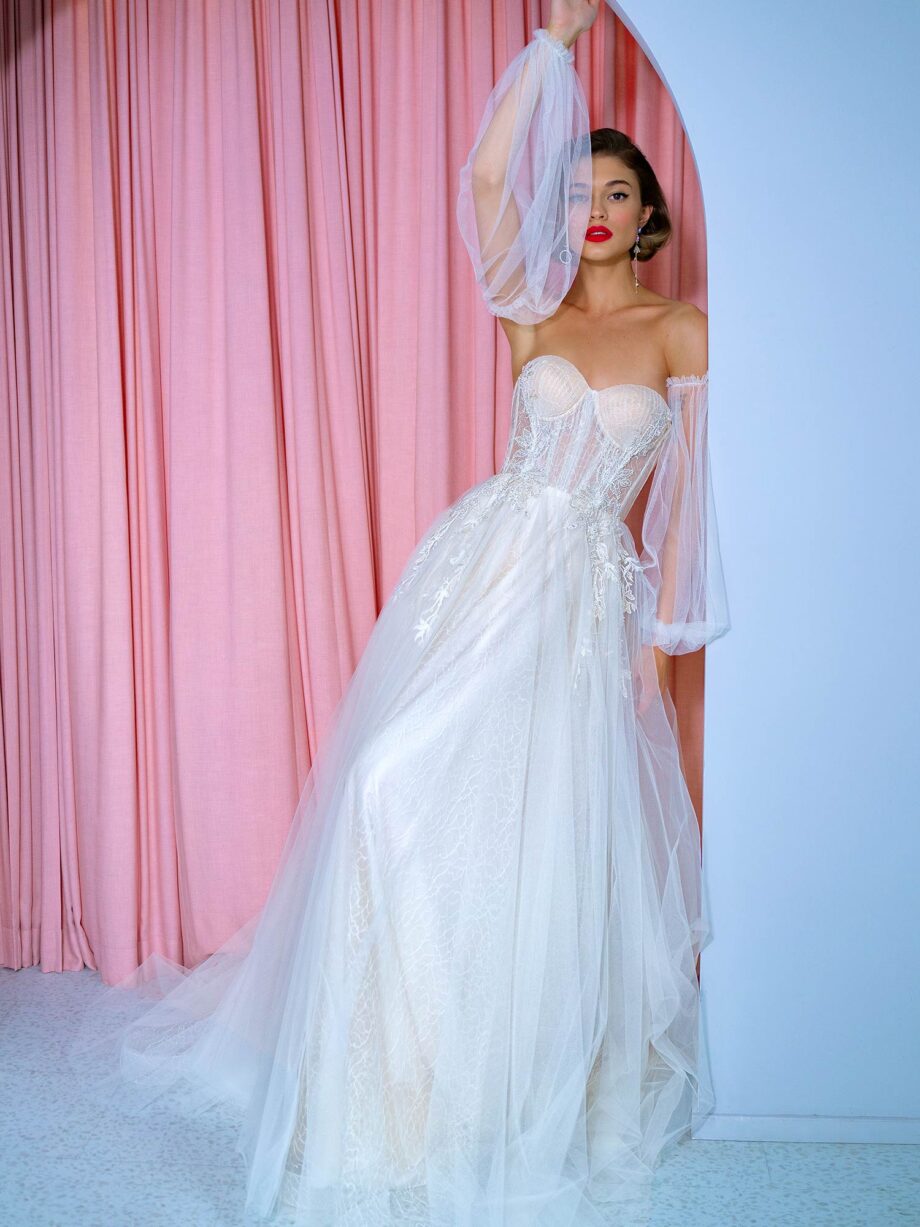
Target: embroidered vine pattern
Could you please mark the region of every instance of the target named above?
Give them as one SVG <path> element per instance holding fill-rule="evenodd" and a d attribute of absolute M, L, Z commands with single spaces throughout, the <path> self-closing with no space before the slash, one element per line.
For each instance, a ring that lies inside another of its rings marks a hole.
<path fill-rule="evenodd" d="M 394 589 L 390 599 L 398 599 L 413 586 L 426 561 L 437 543 L 442 539 L 457 520 L 464 535 L 457 551 L 449 556 L 448 561 L 452 569 L 450 574 L 442 579 L 433 594 L 422 594 L 432 599 L 420 613 L 418 621 L 413 628 L 415 641 L 420 643 L 429 637 L 439 609 L 450 593 L 463 569 L 469 555 L 472 528 L 481 522 L 499 494 L 500 473 L 463 494 L 444 516 L 441 522 L 420 544 L 404 575 Z"/>
<path fill-rule="evenodd" d="M 425 604 L 413 629 L 416 642 L 424 642 L 430 635 L 440 609 L 455 586 L 468 560 L 473 528 L 480 523 L 496 500 L 506 500 L 527 515 L 533 500 L 549 483 L 547 453 L 551 452 L 567 417 L 541 419 L 539 428 L 524 407 L 527 424 L 513 435 L 512 449 L 499 473 L 461 496 L 419 546 L 390 599 L 398 599 L 412 587 L 437 544 L 458 520 L 461 531 L 460 546 L 447 560 L 450 569 L 433 592 L 422 593 Z M 596 623 L 606 615 L 606 588 L 611 579 L 618 584 L 623 610 L 636 610 L 635 574 L 640 568 L 638 561 L 621 545 L 621 503 L 632 482 L 631 461 L 649 449 L 673 421 L 670 409 L 654 417 L 627 449 L 610 444 L 598 470 L 589 484 L 571 494 L 569 526 L 583 528 L 592 571 L 592 602 Z M 524 370 L 519 388 L 522 404 L 526 403 L 533 367 Z M 582 658 L 594 649 L 590 638 L 579 648 Z M 616 558 L 610 557 L 609 538 L 616 540 Z M 620 680 L 625 694 L 625 666 Z M 579 663 L 576 681 L 583 667 Z"/>
<path fill-rule="evenodd" d="M 470 491 L 459 498 L 445 515 L 440 524 L 431 530 L 418 547 L 403 576 L 393 589 L 390 599 L 395 599 L 412 587 L 419 573 L 436 545 L 448 531 L 453 523 L 466 511 L 472 499 Z"/>
<path fill-rule="evenodd" d="M 645 452 L 671 423 L 671 415 L 669 411 L 665 416 L 654 419 L 628 449 L 612 448 L 602 465 L 598 479 L 588 488 L 579 489 L 571 496 L 570 507 L 574 514 L 569 523 L 572 527 L 582 526 L 592 567 L 593 613 L 598 624 L 606 614 L 606 591 L 609 580 L 615 580 L 619 586 L 622 609 L 634 611 L 637 605 L 634 582 L 636 572 L 641 569 L 637 559 L 623 547 L 620 534 L 622 501 L 632 482 L 631 461 Z M 578 684 L 584 670 L 584 658 L 594 652 L 595 636 L 585 635 L 580 646 L 574 684 Z M 627 697 L 629 666 L 624 636 L 620 636 L 620 690 Z M 611 559 L 607 541 L 611 533 L 616 534 L 616 560 Z"/>
<path fill-rule="evenodd" d="M 653 419 L 628 449 L 613 448 L 603 463 L 598 477 L 589 488 L 580 489 L 571 496 L 570 505 L 574 514 L 569 523 L 574 527 L 581 525 L 585 533 L 592 566 L 595 616 L 599 622 L 606 613 L 606 586 L 609 579 L 617 580 L 621 592 L 623 607 L 628 610 L 636 610 L 634 575 L 639 568 L 637 560 L 622 546 L 620 539 L 621 509 L 623 496 L 627 493 L 633 478 L 629 463 L 649 448 L 670 423 L 671 416 L 669 412 L 666 416 Z M 618 547 L 616 562 L 609 556 L 608 539 L 614 531 Z"/>

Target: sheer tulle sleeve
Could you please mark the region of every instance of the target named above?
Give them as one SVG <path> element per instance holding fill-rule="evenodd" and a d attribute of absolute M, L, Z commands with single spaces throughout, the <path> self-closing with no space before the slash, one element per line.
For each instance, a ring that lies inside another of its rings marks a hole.
<path fill-rule="evenodd" d="M 711 481 L 708 442 L 708 372 L 703 376 L 679 376 L 668 379 L 669 400 L 673 421 L 654 470 L 642 528 L 643 601 L 640 616 L 641 639 L 672 655 L 694 651 L 722 636 L 731 628 Z"/>
<path fill-rule="evenodd" d="M 590 211 L 592 181 L 589 120 L 584 92 L 573 65 L 574 53 L 562 42 L 539 28 L 530 43 L 509 63 L 490 94 L 473 147 L 461 170 L 456 218 L 486 304 L 492 313 L 524 324 L 535 323 L 554 314 L 575 278 Z"/>

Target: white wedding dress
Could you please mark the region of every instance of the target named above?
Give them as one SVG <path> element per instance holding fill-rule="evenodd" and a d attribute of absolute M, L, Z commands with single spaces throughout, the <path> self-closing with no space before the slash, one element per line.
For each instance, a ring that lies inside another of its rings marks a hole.
<path fill-rule="evenodd" d="M 708 375 L 677 375 L 660 391 L 631 383 L 596 389 L 560 354 L 528 361 L 514 387 L 510 438 L 503 466 L 448 507 L 422 537 L 376 624 L 308 778 L 265 906 L 238 934 L 191 972 L 154 956 L 92 1011 L 70 1055 L 98 1093 L 131 1113 L 165 1101 L 194 1114 L 218 1106 L 235 1114 L 247 1175 L 246 1209 L 259 1217 L 333 1227 L 580 1227 L 624 1222 L 664 1149 L 713 1104 L 698 1027 L 697 955 L 709 935 L 702 907 L 699 828 L 681 770 L 672 709 L 658 689 L 652 645 L 680 654 L 713 641 L 729 628 L 706 445 Z M 584 233 L 584 210 L 559 206 L 587 150 L 587 113 L 570 54 L 541 30 L 509 66 L 492 93 L 471 160 L 505 98 L 513 136 L 505 174 L 517 219 L 479 241 L 467 162 L 457 212 L 487 304 L 494 312 L 525 320 L 551 315 L 571 284 L 579 257 L 559 260 L 560 238 Z M 651 473 L 640 553 L 623 519 Z"/>

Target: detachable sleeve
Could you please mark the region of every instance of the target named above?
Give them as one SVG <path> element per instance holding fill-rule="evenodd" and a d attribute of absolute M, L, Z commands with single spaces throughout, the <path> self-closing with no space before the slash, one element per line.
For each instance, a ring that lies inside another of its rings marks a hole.
<path fill-rule="evenodd" d="M 574 281 L 590 214 L 592 176 L 588 111 L 583 89 L 574 67 L 574 52 L 543 29 L 537 29 L 533 38 L 507 66 L 489 96 L 475 141 L 461 172 L 456 217 L 485 301 L 491 313 L 525 324 L 536 323 L 554 313 Z"/>
<path fill-rule="evenodd" d="M 668 379 L 668 398 L 673 420 L 653 472 L 642 527 L 643 538 L 641 598 L 639 612 L 641 640 L 673 655 L 691 652 L 721 637 L 731 628 L 711 480 L 708 444 L 708 372 L 702 376 L 679 376 Z"/>

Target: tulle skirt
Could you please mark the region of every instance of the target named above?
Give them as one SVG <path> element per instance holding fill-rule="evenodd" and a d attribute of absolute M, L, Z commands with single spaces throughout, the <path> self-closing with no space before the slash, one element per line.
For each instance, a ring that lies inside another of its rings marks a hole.
<path fill-rule="evenodd" d="M 167 1102 L 179 1113 L 231 1112 L 246 1168 L 246 1211 L 260 1219 L 334 1227 L 581 1227 L 641 1220 L 652 1172 L 666 1146 L 712 1109 L 712 1091 L 700 1031 L 696 958 L 709 936 L 702 905 L 699 828 L 681 771 L 672 706 L 659 692 L 652 652 L 638 643 L 638 615 L 612 568 L 598 568 L 596 552 L 564 493 L 549 486 L 521 501 L 500 473 L 471 488 L 439 516 L 422 538 L 377 622 L 305 784 L 267 899 L 259 914 L 190 972 L 157 955 L 101 997 L 79 1026 L 69 1057 L 91 1093 L 130 1115 Z M 606 545 L 635 553 L 627 530 L 618 520 Z"/>

